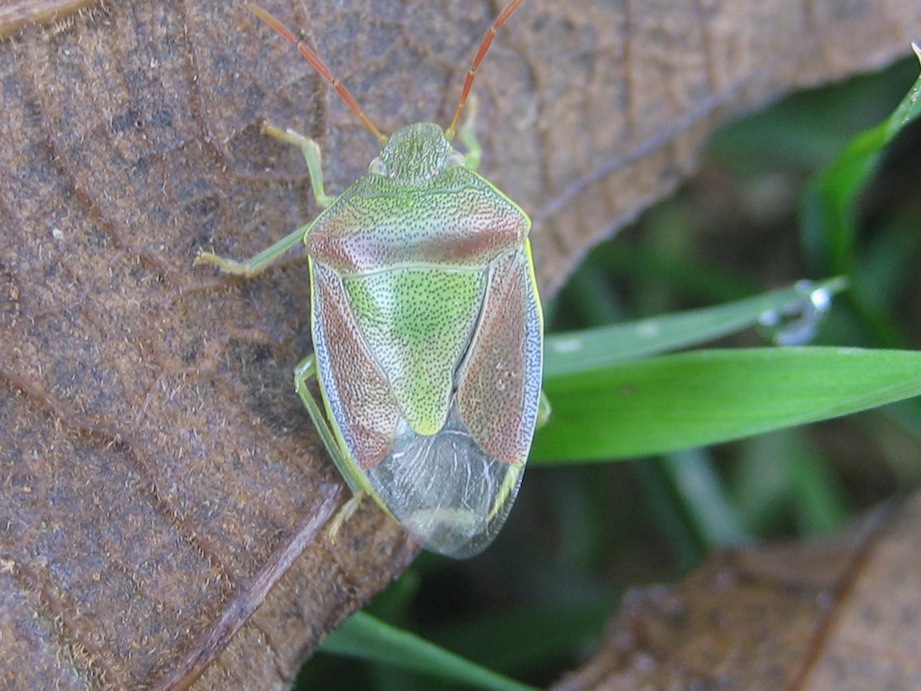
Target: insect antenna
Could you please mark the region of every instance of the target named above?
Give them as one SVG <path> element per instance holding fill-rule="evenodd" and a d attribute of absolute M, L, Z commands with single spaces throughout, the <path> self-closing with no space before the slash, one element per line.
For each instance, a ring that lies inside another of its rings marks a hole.
<path fill-rule="evenodd" d="M 247 6 L 257 17 L 291 43 L 295 45 L 303 56 L 311 65 L 334 89 L 358 116 L 364 124 L 383 145 L 388 140 L 365 114 L 346 87 L 336 78 L 315 51 L 301 41 L 277 19 L 259 6 L 252 4 Z"/>
<path fill-rule="evenodd" d="M 476 75 L 477 70 L 489 49 L 497 32 L 501 27 L 518 8 L 524 0 L 512 0 L 499 15 L 484 37 L 477 53 L 468 71 L 457 108 L 449 127 L 445 132 L 445 136 L 448 141 L 453 141 L 456 129 Z"/>

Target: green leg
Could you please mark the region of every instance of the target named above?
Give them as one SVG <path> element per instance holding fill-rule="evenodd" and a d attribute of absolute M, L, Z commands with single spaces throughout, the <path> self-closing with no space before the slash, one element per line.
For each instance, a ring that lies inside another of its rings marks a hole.
<path fill-rule="evenodd" d="M 352 497 L 342 506 L 333 519 L 328 530 L 330 538 L 335 540 L 341 526 L 357 509 L 366 494 L 362 479 L 353 462 L 349 460 L 347 452 L 339 444 L 317 400 L 311 392 L 307 384 L 308 380 L 316 376 L 316 357 L 312 353 L 297 365 L 294 372 L 295 388 L 307 410 L 325 446 L 332 457 L 337 467 L 353 493 Z"/>
<path fill-rule="evenodd" d="M 466 105 L 466 113 L 458 133 L 459 138 L 467 150 L 465 158 L 465 166 L 472 171 L 476 171 L 480 163 L 482 155 L 482 149 L 475 134 L 475 124 L 477 109 L 477 100 L 474 94 L 471 94 Z"/>
<path fill-rule="evenodd" d="M 248 277 L 252 277 L 263 272 L 285 252 L 303 240 L 309 228 L 310 223 L 301 227 L 263 251 L 247 260 L 242 262 L 221 257 L 212 253 L 200 251 L 194 260 L 194 264 L 212 264 L 227 273 Z M 313 192 L 318 204 L 323 208 L 328 207 L 336 198 L 325 194 L 322 167 L 322 159 L 320 149 L 316 142 L 291 130 L 283 130 L 264 123 L 263 132 L 299 147 L 305 158 Z"/>
<path fill-rule="evenodd" d="M 262 128 L 263 132 L 300 148 L 305 158 L 312 188 L 317 203 L 324 209 L 332 203 L 336 197 L 327 195 L 325 191 L 322 168 L 322 157 L 319 145 L 313 140 L 289 129 L 282 130 L 264 122 Z"/>
<path fill-rule="evenodd" d="M 195 265 L 206 264 L 214 265 L 226 273 L 248 277 L 253 277 L 263 272 L 285 252 L 303 240 L 306 233 L 309 228 L 309 224 L 299 228 L 284 238 L 258 254 L 245 261 L 241 262 L 231 259 L 224 258 L 209 252 L 199 251 L 193 262 Z"/>
<path fill-rule="evenodd" d="M 307 410 L 325 446 L 339 469 L 347 465 L 347 454 L 341 449 L 333 431 L 328 423 L 319 403 L 307 385 L 308 380 L 315 377 L 317 373 L 316 364 L 316 356 L 312 353 L 297 365 L 294 372 L 295 389 Z M 352 487 L 354 492 L 360 491 L 360 487 Z"/>
<path fill-rule="evenodd" d="M 552 412 L 550 403 L 543 390 L 541 390 L 537 418 L 536 426 L 538 429 L 544 426 L 549 420 Z"/>

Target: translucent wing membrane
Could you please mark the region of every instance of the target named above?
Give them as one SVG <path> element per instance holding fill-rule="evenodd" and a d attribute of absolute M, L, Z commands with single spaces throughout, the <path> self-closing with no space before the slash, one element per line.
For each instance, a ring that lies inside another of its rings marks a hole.
<path fill-rule="evenodd" d="M 505 463 L 490 456 L 481 449 L 461 420 L 456 405 L 451 408 L 446 424 L 438 434 L 427 436 L 420 435 L 404 423 L 399 426 L 391 455 L 366 471 L 371 484 L 382 501 L 405 527 L 425 540 L 427 548 L 457 558 L 469 557 L 481 551 L 492 541 L 504 522 L 512 505 L 523 475 L 524 465 Z"/>

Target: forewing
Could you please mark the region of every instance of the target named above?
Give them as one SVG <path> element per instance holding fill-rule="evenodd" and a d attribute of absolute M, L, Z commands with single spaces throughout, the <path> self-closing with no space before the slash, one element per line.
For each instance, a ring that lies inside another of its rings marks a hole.
<path fill-rule="evenodd" d="M 518 464 L 526 461 L 536 423 L 542 375 L 542 316 L 532 265 L 529 242 L 525 241 L 518 250 L 496 260 L 490 271 L 489 283 L 480 318 L 466 358 L 457 375 L 457 404 L 461 419 L 481 448 L 489 455 L 504 462 Z"/>
<path fill-rule="evenodd" d="M 323 394 L 330 416 L 350 455 L 361 468 L 366 469 L 378 463 L 390 452 L 399 418 L 399 411 L 389 383 L 371 356 L 352 311 L 341 279 L 336 272 L 318 262 L 311 262 L 313 336 Z"/>
<path fill-rule="evenodd" d="M 455 557 L 471 557 L 491 542 L 500 529 L 517 494 L 536 422 L 541 380 L 542 320 L 527 243 L 490 264 L 484 296 L 468 350 L 455 376 L 456 389 L 443 428 L 435 435 L 422 435 L 405 421 L 399 421 L 391 454 L 366 472 L 379 499 L 405 527 L 425 540 L 427 548 Z"/>

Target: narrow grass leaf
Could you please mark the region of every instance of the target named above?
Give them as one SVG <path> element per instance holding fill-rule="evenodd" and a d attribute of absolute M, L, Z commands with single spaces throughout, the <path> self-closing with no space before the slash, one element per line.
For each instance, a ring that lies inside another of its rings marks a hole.
<path fill-rule="evenodd" d="M 675 349 L 688 347 L 734 333 L 758 323 L 764 314 L 783 313 L 809 301 L 811 296 L 821 291 L 834 295 L 847 285 L 840 279 L 836 278 L 817 283 L 801 281 L 791 287 L 723 305 L 656 317 L 630 323 L 548 335 L 545 342 L 545 379 L 572 373 L 591 372 L 601 367 Z"/>
<path fill-rule="evenodd" d="M 545 377 L 544 388 L 553 408 L 550 423 L 537 432 L 531 458 L 535 461 L 567 461 L 600 460 L 651 455 L 741 438 L 762 432 L 808 423 L 872 408 L 921 394 L 921 353 L 911 351 L 817 348 L 771 348 L 697 351 L 608 366 L 591 371 Z"/>
<path fill-rule="evenodd" d="M 856 206 L 859 194 L 877 168 L 884 148 L 909 124 L 921 116 L 921 76 L 889 117 L 878 126 L 865 131 L 853 138 L 835 159 L 809 183 L 801 203 L 802 234 L 807 253 L 816 264 L 837 273 L 850 274 L 854 267 L 854 242 L 857 227 Z M 921 49 L 916 45 L 912 45 L 915 55 L 921 60 Z"/>
<path fill-rule="evenodd" d="M 471 687 L 499 691 L 533 691 L 533 687 L 523 684 L 480 666 L 433 644 L 418 636 L 385 623 L 364 612 L 357 612 L 325 640 L 322 647 L 324 652 L 375 661 L 434 676 Z"/>

